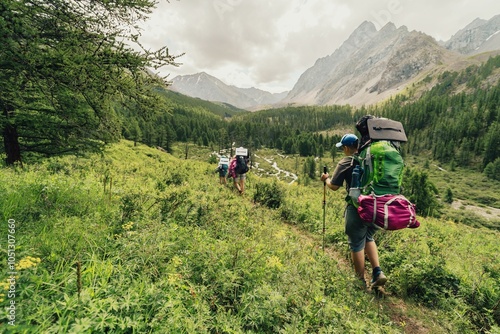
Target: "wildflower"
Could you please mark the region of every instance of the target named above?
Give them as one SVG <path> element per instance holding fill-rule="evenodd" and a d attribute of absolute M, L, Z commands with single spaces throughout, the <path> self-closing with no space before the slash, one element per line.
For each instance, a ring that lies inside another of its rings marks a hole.
<path fill-rule="evenodd" d="M 16 267 L 17 270 L 21 270 L 26 269 L 37 266 L 41 261 L 41 260 L 42 259 L 29 256 L 27 256 L 19 261 Z"/>
<path fill-rule="evenodd" d="M 167 282 L 171 285 L 175 285 L 179 283 L 180 281 L 181 275 L 177 273 L 171 273 L 169 274 L 168 275 Z"/>
<path fill-rule="evenodd" d="M 280 240 L 286 240 L 287 234 L 286 236 L 286 232 L 283 230 L 279 230 L 275 235 L 276 238 Z"/>
<path fill-rule="evenodd" d="M 123 230 L 128 231 L 132 229 L 134 225 L 134 222 L 130 222 L 126 224 L 123 224 L 122 226 Z"/>

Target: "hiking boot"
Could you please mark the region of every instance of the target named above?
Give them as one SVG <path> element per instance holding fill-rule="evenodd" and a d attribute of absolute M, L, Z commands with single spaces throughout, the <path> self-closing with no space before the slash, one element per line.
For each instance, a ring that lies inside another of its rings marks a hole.
<path fill-rule="evenodd" d="M 387 278 L 382 271 L 381 271 L 376 278 L 373 278 L 370 283 L 370 287 L 372 288 L 379 287 L 383 287 L 387 281 Z"/>

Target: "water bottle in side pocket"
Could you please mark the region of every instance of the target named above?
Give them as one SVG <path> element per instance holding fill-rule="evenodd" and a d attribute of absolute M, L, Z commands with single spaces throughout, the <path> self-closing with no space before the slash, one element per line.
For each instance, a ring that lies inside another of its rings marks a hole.
<path fill-rule="evenodd" d="M 361 167 L 360 165 L 356 165 L 353 169 L 351 182 L 349 190 L 349 195 L 351 198 L 353 203 L 357 208 L 359 204 L 358 201 L 358 197 L 360 196 L 361 192 L 360 184 L 361 178 L 363 172 Z"/>

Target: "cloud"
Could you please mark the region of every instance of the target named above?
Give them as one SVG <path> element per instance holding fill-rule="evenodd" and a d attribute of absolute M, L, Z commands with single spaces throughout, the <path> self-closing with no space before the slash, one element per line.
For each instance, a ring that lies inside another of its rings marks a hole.
<path fill-rule="evenodd" d="M 187 53 L 178 60 L 184 64 L 178 68 L 165 68 L 162 73 L 171 73 L 171 77 L 180 74 L 191 74 L 204 71 L 217 77 L 227 84 L 243 87 L 252 86 L 274 92 L 291 89 L 300 75 L 318 59 L 333 53 L 363 21 L 371 21 L 379 28 L 389 22 L 395 23 L 397 27 L 404 25 L 410 30 L 419 30 L 436 38 L 445 40 L 478 17 L 488 20 L 495 13 L 500 13 L 500 3 L 496 0 L 440 0 L 424 0 L 417 2 L 409 0 L 380 0 L 376 1 L 358 0 L 255 0 L 251 1 L 235 0 L 209 0 L 199 1 L 179 0 L 181 1 L 160 2 L 148 21 L 143 24 L 142 43 L 152 49 L 167 45 L 172 54 Z"/>

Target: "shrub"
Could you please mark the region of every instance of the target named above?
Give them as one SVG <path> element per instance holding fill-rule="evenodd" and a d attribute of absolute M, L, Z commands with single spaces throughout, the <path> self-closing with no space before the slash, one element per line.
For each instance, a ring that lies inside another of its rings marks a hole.
<path fill-rule="evenodd" d="M 438 191 L 436 187 L 429 179 L 427 172 L 415 170 L 407 169 L 406 168 L 403 180 L 403 194 L 408 197 L 409 200 L 416 204 L 417 214 L 424 216 L 439 216 L 440 205 L 436 197 Z"/>
<path fill-rule="evenodd" d="M 253 198 L 254 202 L 259 204 L 264 205 L 272 209 L 277 209 L 283 204 L 285 197 L 284 189 L 281 187 L 275 179 L 274 181 L 270 183 L 266 181 L 264 181 L 257 183 L 255 192 Z"/>
<path fill-rule="evenodd" d="M 460 282 L 458 278 L 445 269 L 443 261 L 435 261 L 427 259 L 421 259 L 414 263 L 406 263 L 398 270 L 391 277 L 401 294 L 412 298 L 417 301 L 422 303 L 427 306 L 434 307 L 440 307 L 449 303 L 449 298 L 455 297 L 459 289 Z"/>

